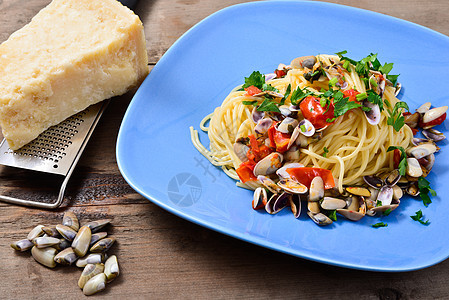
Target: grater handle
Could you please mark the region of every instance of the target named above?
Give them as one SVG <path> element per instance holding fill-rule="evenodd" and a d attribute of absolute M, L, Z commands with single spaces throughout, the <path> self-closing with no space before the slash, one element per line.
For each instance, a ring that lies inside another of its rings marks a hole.
<path fill-rule="evenodd" d="M 69 176 L 65 176 L 64 180 L 61 185 L 57 200 L 53 203 L 43 203 L 34 201 L 26 200 L 8 196 L 0 195 L 0 201 L 13 204 L 31 207 L 34 207 L 48 209 L 53 209 L 57 208 L 61 205 L 64 198 L 64 193 L 70 176 L 68 175 Z"/>

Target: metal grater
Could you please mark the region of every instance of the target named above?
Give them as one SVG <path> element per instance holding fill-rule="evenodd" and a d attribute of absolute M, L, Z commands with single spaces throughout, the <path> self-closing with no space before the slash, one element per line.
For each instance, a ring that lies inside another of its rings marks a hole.
<path fill-rule="evenodd" d="M 65 188 L 70 177 L 92 133 L 109 102 L 109 99 L 91 106 L 83 111 L 68 118 L 59 124 L 49 128 L 30 143 L 15 151 L 10 149 L 5 139 L 2 142 L 0 146 L 0 164 L 2 165 L 63 176 L 64 178 L 60 187 L 58 198 L 55 203 L 44 203 L 0 195 L 0 201 L 27 206 L 51 209 L 59 207 L 63 201 Z"/>

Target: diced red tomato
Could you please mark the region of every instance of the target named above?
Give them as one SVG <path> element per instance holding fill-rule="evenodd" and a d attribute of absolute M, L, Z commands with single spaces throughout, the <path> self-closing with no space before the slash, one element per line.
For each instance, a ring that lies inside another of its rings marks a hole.
<path fill-rule="evenodd" d="M 350 89 L 343 91 L 344 97 L 349 97 L 349 99 L 348 101 L 358 102 L 356 98 L 357 95 L 360 94 L 359 92 L 354 89 Z"/>
<path fill-rule="evenodd" d="M 395 170 L 396 169 L 399 167 L 399 164 L 401 160 L 401 151 L 398 149 L 394 149 L 393 156 L 393 161 Z"/>
<path fill-rule="evenodd" d="M 248 181 L 256 181 L 257 179 L 253 172 L 255 166 L 255 162 L 250 160 L 240 164 L 240 165 L 236 170 L 237 173 L 241 181 L 244 183 Z"/>
<path fill-rule="evenodd" d="M 276 123 L 273 123 L 273 124 L 268 131 L 268 135 L 270 140 L 270 145 L 271 147 L 276 149 L 277 152 L 283 153 L 287 151 L 287 148 L 290 141 L 291 135 L 287 133 L 282 133 L 278 131 L 277 131 L 275 127 Z"/>
<path fill-rule="evenodd" d="M 249 96 L 253 96 L 254 95 L 262 92 L 262 90 L 261 90 L 255 86 L 252 85 L 246 88 L 245 89 L 245 90 Z"/>
<path fill-rule="evenodd" d="M 424 128 L 426 126 L 433 126 L 440 125 L 446 118 L 447 114 L 445 112 L 444 114 L 432 121 L 425 123 L 422 122 L 422 118 L 419 124 L 420 127 Z"/>
<path fill-rule="evenodd" d="M 303 167 L 301 168 L 288 168 L 286 171 L 295 179 L 299 182 L 310 188 L 311 181 L 318 176 L 322 178 L 324 183 L 325 189 L 329 189 L 335 187 L 334 179 L 331 171 L 326 169 L 311 167 Z"/>
<path fill-rule="evenodd" d="M 277 69 L 274 71 L 276 75 L 276 78 L 281 78 L 285 76 L 287 75 L 285 74 L 287 74 L 285 70 L 281 70 Z"/>
<path fill-rule="evenodd" d="M 308 96 L 302 101 L 300 105 L 300 109 L 304 117 L 310 121 L 314 125 L 316 129 L 322 128 L 332 123 L 325 121 L 328 119 L 332 119 L 334 116 L 334 106 L 331 102 L 328 106 L 322 107 L 320 104 L 320 99 L 316 98 L 312 96 Z"/>
<path fill-rule="evenodd" d="M 257 140 L 254 135 L 249 135 L 250 143 L 250 149 L 247 154 L 248 159 L 256 163 L 265 157 L 269 155 L 272 151 L 270 148 Z"/>

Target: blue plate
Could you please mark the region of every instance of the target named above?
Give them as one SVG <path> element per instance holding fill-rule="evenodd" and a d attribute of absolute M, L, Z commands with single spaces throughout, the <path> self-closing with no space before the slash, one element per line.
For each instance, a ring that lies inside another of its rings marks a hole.
<path fill-rule="evenodd" d="M 296 220 L 287 208 L 275 216 L 251 209 L 252 192 L 240 188 L 219 169 L 212 166 L 190 143 L 189 125 L 199 129 L 200 120 L 219 106 L 228 93 L 253 71 L 272 72 L 280 62 L 287 64 L 294 58 L 299 56 L 348 50 L 348 56 L 359 59 L 372 52 L 377 53 L 381 62 L 394 62 L 393 74 L 401 74 L 400 81 L 404 87 L 402 97 L 413 110 L 428 100 L 437 107 L 448 103 L 447 82 L 449 38 L 424 27 L 384 15 L 350 7 L 318 2 L 267 1 L 236 5 L 217 12 L 199 23 L 182 36 L 162 57 L 135 95 L 123 120 L 117 141 L 117 159 L 120 170 L 127 181 L 136 191 L 154 203 L 176 215 L 203 226 L 255 244 L 300 257 L 333 265 L 358 269 L 384 271 L 405 271 L 425 268 L 449 257 L 449 201 L 445 201 L 449 192 L 449 149 L 442 143 L 435 168 L 428 178 L 438 194 L 429 207 L 425 208 L 419 198 L 404 197 L 399 208 L 387 217 L 366 217 L 356 223 L 342 218 L 330 226 L 320 227 L 313 223 L 303 211 L 302 216 Z M 420 208 L 431 223 L 425 226 L 409 218 Z M 388 227 L 374 229 L 371 225 L 380 221 L 388 223 Z M 199 134 L 202 142 L 208 146 L 207 134 Z M 445 131 L 445 124 L 438 129 Z"/>

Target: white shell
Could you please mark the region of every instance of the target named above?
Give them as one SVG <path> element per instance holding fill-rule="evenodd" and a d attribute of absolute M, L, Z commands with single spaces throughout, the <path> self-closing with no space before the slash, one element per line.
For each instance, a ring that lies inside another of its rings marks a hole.
<path fill-rule="evenodd" d="M 409 158 L 407 158 L 407 166 L 406 171 L 409 176 L 414 177 L 418 177 L 422 176 L 423 172 L 419 163 L 417 159 L 413 157 Z"/>
<path fill-rule="evenodd" d="M 288 164 L 284 164 L 284 166 L 276 171 L 276 174 L 281 178 L 291 178 L 290 174 L 289 173 L 288 174 L 286 170 L 290 168 L 299 168 L 304 167 L 304 165 L 300 163 L 286 163 Z M 284 156 L 285 158 L 285 155 Z"/>
<path fill-rule="evenodd" d="M 418 112 L 422 114 L 424 114 L 429 110 L 431 106 L 431 102 L 426 102 L 417 109 L 415 110 Z"/>
<path fill-rule="evenodd" d="M 255 166 L 253 172 L 255 176 L 262 175 L 269 175 L 275 173 L 276 170 L 281 167 L 282 162 L 283 158 L 282 154 L 275 152 L 273 152 L 258 162 Z"/>
<path fill-rule="evenodd" d="M 447 111 L 448 107 L 449 106 L 441 106 L 443 107 L 438 107 L 431 109 L 426 112 L 425 113 L 423 117 L 423 122 L 424 124 L 432 121 L 438 118 L 444 114 Z"/>
<path fill-rule="evenodd" d="M 430 143 L 425 143 L 411 148 L 407 150 L 407 154 L 411 155 L 416 158 L 419 159 L 423 157 L 427 156 L 436 152 L 437 150 L 436 146 L 434 144 Z"/>

